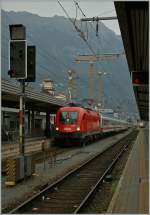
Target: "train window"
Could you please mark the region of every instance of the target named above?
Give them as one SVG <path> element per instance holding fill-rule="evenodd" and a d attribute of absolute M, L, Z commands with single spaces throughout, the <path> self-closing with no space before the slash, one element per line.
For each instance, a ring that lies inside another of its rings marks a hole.
<path fill-rule="evenodd" d="M 77 118 L 77 112 L 61 112 L 60 115 L 60 122 L 64 123 L 65 124 L 72 124 L 76 122 Z"/>
<path fill-rule="evenodd" d="M 42 123 L 42 119 L 35 119 L 35 128 L 41 128 Z"/>
<path fill-rule="evenodd" d="M 103 124 L 104 126 L 109 125 L 109 123 L 108 119 L 103 119 Z"/>
<path fill-rule="evenodd" d="M 10 130 L 15 129 L 15 122 L 14 121 L 10 121 L 10 129 L 12 129 Z"/>

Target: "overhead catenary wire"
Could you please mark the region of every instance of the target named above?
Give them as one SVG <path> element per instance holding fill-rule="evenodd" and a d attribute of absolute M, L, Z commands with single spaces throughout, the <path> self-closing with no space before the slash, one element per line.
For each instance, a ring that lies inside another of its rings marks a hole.
<path fill-rule="evenodd" d="M 77 1 L 73 0 L 73 1 L 77 6 L 80 11 L 85 18 L 86 16 L 85 14 L 79 5 L 79 3 Z M 100 46 L 102 45 L 102 43 L 98 34 L 97 40 Z M 90 21 L 89 23 L 90 25 L 93 30 L 95 31 L 95 29 L 92 23 Z M 97 63 L 99 64 L 103 67 L 102 63 L 100 62 Z M 86 23 L 87 23 L 87 22 L 86 21 Z M 97 45 L 97 47 L 98 47 L 98 46 Z"/>
<path fill-rule="evenodd" d="M 69 65 L 67 66 L 64 62 L 60 61 L 60 58 L 59 60 L 54 56 L 50 54 L 50 53 L 46 51 L 42 48 L 41 47 L 39 51 L 40 53 L 41 51 L 40 56 L 44 57 L 44 54 L 49 61 L 49 57 L 54 60 L 57 64 L 57 67 L 59 64 L 60 69 L 61 67 L 64 68 L 65 71 L 69 71 L 67 70 L 69 69 L 73 66 Z M 60 74 L 55 72 L 56 71 L 51 71 L 53 72 L 49 71 L 54 74 L 55 74 L 55 78 L 57 76 L 58 78 Z M 29 35 L 30 41 L 31 42 L 35 42 L 35 38 L 33 38 L 33 41 L 31 37 L 33 36 Z M 67 74 L 65 74 L 65 77 L 64 75 L 63 79 L 66 83 L 67 79 Z M 36 40 L 36 44 L 40 45 L 39 44 L 39 42 L 38 44 Z M 57 63 L 59 62 L 60 64 Z M 43 51 L 43 55 L 42 53 Z"/>
<path fill-rule="evenodd" d="M 42 47 L 36 39 L 35 41 L 35 37 L 32 34 L 28 33 L 28 35 L 27 35 L 29 43 L 33 43 L 33 45 L 36 41 L 36 43 L 39 47 L 38 51 L 38 55 L 42 57 L 47 59 L 47 60 L 51 59 L 55 61 L 60 68 L 62 67 L 64 71 L 65 70 L 67 71 L 73 66 L 69 65 L 67 66 L 65 63 L 60 61 L 60 59 L 56 59 L 58 58 L 52 55 L 43 48 Z M 41 77 L 42 79 L 47 76 L 53 73 L 55 76 L 56 77 L 60 77 L 60 73 L 56 72 L 55 70 L 51 70 L 46 66 L 37 61 L 37 66 L 44 70 L 44 75 L 42 72 L 42 75 L 40 71 L 38 68 L 37 73 L 38 77 Z M 67 79 L 68 81 L 67 76 L 67 72 L 66 74 L 64 74 L 63 79 L 66 83 Z M 59 79 L 57 78 L 56 78 L 55 81 Z M 30 27 L 27 28 L 30 29 Z M 37 38 L 37 35 L 36 36 Z M 8 38 L 9 40 L 9 37 Z"/>
<path fill-rule="evenodd" d="M 79 5 L 77 1 L 73 0 L 73 1 L 78 7 L 84 17 L 86 17 L 85 13 L 83 11 Z M 92 29 L 94 29 L 95 30 L 91 22 L 88 22 L 91 25 Z M 99 36 L 97 38 L 99 38 L 100 39 Z M 100 62 L 98 62 L 99 64 Z M 101 65 L 102 67 L 103 65 Z M 105 40 L 107 42 L 107 41 Z M 111 42 L 109 41 L 109 42 Z M 114 10 L 114 9 L 113 9 Z M 112 11 L 112 10 L 111 10 Z M 103 13 L 104 14 L 104 13 Z M 86 23 L 87 23 L 87 22 Z M 99 41 L 98 41 L 99 42 Z M 101 44 L 100 44 L 101 45 Z"/>
<path fill-rule="evenodd" d="M 59 4 L 62 8 L 65 13 L 73 25 L 74 25 L 73 21 L 72 20 L 69 16 L 67 12 L 60 2 L 61 1 L 57 0 Z M 86 17 L 79 5 L 78 2 L 77 2 L 74 0 L 73 1 L 78 7 L 82 13 L 84 17 L 85 16 Z M 104 68 L 102 64 L 103 63 L 98 62 L 103 68 L 104 71 Z M 93 52 L 94 54 L 95 56 L 95 52 Z M 91 24 L 92 28 L 93 28 L 93 27 Z M 75 29 L 77 29 L 76 26 Z M 88 45 L 87 41 L 86 42 Z M 85 41 L 85 40 L 84 39 L 84 41 Z"/>
<path fill-rule="evenodd" d="M 54 60 L 56 63 L 57 61 L 57 66 L 62 67 L 66 69 L 68 67 L 69 69 L 69 66 L 68 66 L 63 62 L 60 61 L 60 59 L 58 59 L 42 48 L 40 44 L 35 40 L 35 36 L 34 38 L 31 34 L 28 34 L 29 40 L 29 42 L 33 43 L 37 42 L 36 43 L 40 48 L 38 51 L 42 57 L 44 57 L 43 55 L 45 55 L 45 58 L 46 56 L 49 61 L 49 58 Z M 6 20 L 8 20 L 9 18 L 10 22 L 12 22 L 12 19 L 11 21 L 7 14 L 6 15 L 7 19 Z M 54 73 L 56 75 L 55 71 L 51 72 Z M 9 36 L 8 38 L 5 39 L 8 40 L 9 40 Z M 7 29 L 7 27 L 5 27 L 6 31 Z M 7 22 L 7 21 L 6 22 L 7 23 L 6 26 L 7 26 L 8 23 Z M 59 65 L 58 63 L 59 61 L 60 63 Z M 31 29 L 30 26 L 29 29 Z M 16 20 L 13 20 L 13 22 L 14 21 Z M 37 38 L 37 35 L 36 36 Z M 6 42 L 7 44 L 7 41 Z M 43 54 L 42 53 L 43 51 Z"/>
<path fill-rule="evenodd" d="M 85 13 L 83 11 L 79 5 L 77 1 L 73 0 L 73 1 L 75 4 L 76 5 L 77 5 L 83 16 L 86 17 Z M 102 67 L 105 72 L 105 70 L 103 66 L 102 63 L 98 62 L 98 65 L 99 63 Z M 95 30 L 91 22 L 89 22 L 93 30 L 94 29 Z M 97 39 L 101 39 L 99 37 L 99 35 L 97 35 Z M 114 9 L 110 11 L 109 12 L 115 11 L 114 10 Z M 113 84 L 114 90 L 116 87 L 115 85 L 115 88 Z M 104 15 L 106 12 L 103 13 Z M 101 40 L 97 41 L 99 42 Z M 108 10 L 107 12 L 108 13 Z M 110 42 L 109 41 L 109 43 L 110 43 Z M 101 45 L 101 44 L 100 43 L 100 45 Z M 107 63 L 108 63 L 108 62 L 107 61 Z M 109 79 L 108 80 L 109 82 Z"/>
<path fill-rule="evenodd" d="M 57 0 L 57 1 L 66 15 L 77 31 L 79 31 L 77 27 L 73 21 L 70 17 L 69 15 L 63 6 L 60 2 L 59 0 Z M 93 49 L 92 47 L 91 49 L 91 47 L 86 39 L 84 38 L 80 35 L 84 42 L 85 42 L 92 53 L 94 55 L 96 55 L 96 53 Z M 84 17 L 85 15 L 79 6 L 77 2 L 73 0 L 76 5 L 77 7 L 78 5 L 78 7 L 82 13 Z"/>
<path fill-rule="evenodd" d="M 75 0 L 72 1 L 76 4 L 77 4 L 78 7 L 84 17 L 87 18 L 85 14 L 79 5 L 79 3 Z M 93 22 L 88 22 L 94 31 L 95 31 L 95 29 L 93 25 Z M 97 38 L 101 44 L 102 46 L 102 42 L 100 37 L 99 36 L 98 34 Z M 107 42 L 104 37 L 103 40 L 112 45 L 110 41 L 108 40 Z M 104 12 L 103 14 L 105 14 Z M 113 8 L 113 10 L 114 10 L 114 9 Z M 86 21 L 86 23 L 87 23 L 87 22 Z"/>
<path fill-rule="evenodd" d="M 47 59 L 50 57 L 46 54 L 47 55 Z M 44 52 L 46 53 L 45 50 Z M 41 64 L 40 67 L 42 66 Z M 72 19 L 71 18 L 71 20 L 72 20 Z"/>
<path fill-rule="evenodd" d="M 79 3 L 77 1 L 73 0 L 73 1 L 77 6 L 80 11 L 85 18 L 86 16 L 85 14 L 79 5 Z M 100 38 L 98 34 L 97 40 L 98 39 L 99 44 L 101 47 L 102 41 L 100 41 Z M 90 25 L 95 32 L 95 29 L 92 23 L 90 21 L 89 23 Z M 103 70 L 105 70 L 102 63 L 99 61 L 98 60 L 98 64 L 102 66 Z M 86 21 L 86 23 L 87 23 L 87 22 Z"/>
<path fill-rule="evenodd" d="M 46 58 L 47 60 L 51 59 L 57 62 L 57 67 L 58 65 L 61 69 L 61 66 L 64 70 L 68 71 L 67 70 L 72 67 L 68 65 L 67 65 L 63 62 L 60 61 L 60 59 L 56 59 L 58 58 L 52 55 L 48 52 L 42 48 L 43 47 L 39 44 L 40 43 L 36 41 L 35 42 L 35 37 L 31 35 L 33 34 L 28 33 L 29 43 L 33 43 L 34 44 L 36 42 L 36 43 L 39 47 L 38 51 L 38 55 L 44 58 L 44 59 Z M 44 70 L 44 75 L 42 72 L 42 75 L 39 69 L 37 71 L 37 75 L 38 79 L 41 78 L 45 77 L 53 73 L 56 76 L 54 77 L 59 77 L 60 75 L 59 73 L 52 70 L 51 72 L 50 69 L 50 68 L 41 64 L 41 63 L 37 61 L 37 63 L 36 61 L 38 67 Z M 7 13 L 5 13 L 6 18 L 5 19 L 6 24 L 4 26 L 6 33 L 8 30 L 7 25 L 8 27 L 9 23 L 16 23 L 16 20 L 9 17 Z M 3 35 L 2 35 L 4 39 L 4 43 L 5 41 L 7 45 L 8 44 L 9 38 L 8 34 L 5 33 L 5 35 L 7 35 L 7 37 Z M 3 60 L 4 59 L 8 61 L 9 61 L 8 56 L 3 56 Z M 63 79 L 65 80 L 63 81 L 67 81 L 67 75 L 65 75 Z M 7 68 L 4 69 L 7 71 Z M 30 27 L 27 28 L 30 29 Z M 6 50 L 5 48 L 4 50 Z M 37 35 L 36 36 L 37 38 Z"/>
<path fill-rule="evenodd" d="M 54 60 L 57 64 L 58 67 L 58 65 L 62 67 L 63 67 L 66 72 L 69 70 L 67 69 L 69 69 L 73 66 L 69 65 L 67 66 L 64 62 L 60 61 L 60 58 L 59 60 L 54 56 L 52 55 L 48 52 L 44 51 L 43 47 L 40 51 L 39 49 L 40 52 L 43 51 L 43 55 L 41 52 L 40 55 L 42 55 L 43 58 L 45 54 L 45 57 L 46 55 L 48 60 L 50 55 L 50 58 Z M 65 74 L 64 78 L 63 76 L 64 81 L 67 81 L 67 74 Z M 57 73 L 54 71 L 52 72 L 56 75 L 54 76 L 58 75 L 56 76 L 59 77 L 59 73 Z M 33 41 L 31 38 L 31 40 L 33 43 L 35 39 L 33 37 Z M 57 63 L 60 62 L 60 64 Z"/>
<path fill-rule="evenodd" d="M 66 10 L 61 3 L 60 0 L 57 0 L 58 4 L 59 4 L 66 15 L 71 23 L 72 23 L 75 29 L 78 33 L 81 33 L 79 35 L 83 40 L 86 44 L 91 52 L 95 55 L 96 54 L 92 47 L 90 45 L 87 41 L 85 37 L 84 36 L 83 32 L 78 28 L 70 17 Z"/>

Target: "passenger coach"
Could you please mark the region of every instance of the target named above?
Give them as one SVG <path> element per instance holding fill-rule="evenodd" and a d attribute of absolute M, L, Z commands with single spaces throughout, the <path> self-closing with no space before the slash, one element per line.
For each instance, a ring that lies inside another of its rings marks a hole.
<path fill-rule="evenodd" d="M 61 142 L 62 145 L 65 141 L 69 142 L 70 139 L 71 144 L 73 140 L 77 140 L 82 143 L 83 142 L 85 142 L 89 140 L 95 139 L 100 136 L 107 133 L 114 132 L 116 132 L 127 129 L 127 123 L 118 119 L 105 117 L 100 114 L 99 113 L 92 110 L 80 107 L 62 107 L 57 111 L 56 118 L 56 126 L 55 139 L 56 141 L 63 140 L 63 143 Z"/>

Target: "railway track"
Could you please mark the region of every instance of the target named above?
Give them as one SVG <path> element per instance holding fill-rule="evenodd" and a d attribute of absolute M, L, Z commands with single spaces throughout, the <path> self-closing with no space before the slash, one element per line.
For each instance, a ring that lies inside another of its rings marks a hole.
<path fill-rule="evenodd" d="M 136 138 L 137 133 L 138 132 L 134 131 L 123 139 L 119 141 L 113 146 L 108 149 L 101 154 L 89 160 L 82 165 L 73 170 L 54 183 L 50 185 L 34 196 L 16 208 L 8 213 L 34 213 L 38 214 L 47 213 L 80 213 L 85 206 L 97 188 L 101 183 L 121 156 L 130 143 Z"/>
<path fill-rule="evenodd" d="M 36 151 L 33 153 L 34 152 L 30 153 L 27 153 L 31 155 L 34 162 L 36 164 L 43 162 L 45 160 L 46 160 L 50 159 L 50 155 L 51 157 L 53 153 L 55 156 L 55 157 L 66 152 L 73 150 L 73 149 L 77 147 L 72 148 L 74 147 L 70 148 L 61 148 L 53 146 L 52 147 L 48 149 L 44 152 L 40 150 L 41 151 Z M 2 173 L 5 174 L 6 174 L 6 159 L 2 160 Z"/>
<path fill-rule="evenodd" d="M 91 193 L 85 200 L 77 210 L 76 213 L 94 214 L 107 213 L 107 210 L 114 193 L 120 178 L 123 170 L 125 166 L 130 152 L 133 146 L 134 142 L 133 140 L 135 135 L 136 138 L 136 131 L 133 135 L 133 136 L 129 137 L 132 139 L 128 139 L 129 143 L 130 144 L 127 143 L 122 149 L 116 158 L 116 161 L 114 158 L 114 164 L 113 162 L 111 167 L 110 165 L 110 169 L 106 170 L 106 174 L 104 174 L 104 177 L 102 177 L 93 189 Z"/>
<path fill-rule="evenodd" d="M 42 139 L 41 139 L 33 142 L 26 143 L 25 148 L 25 154 L 27 155 L 31 155 L 35 163 L 38 163 L 43 162 L 43 158 L 45 159 L 49 159 L 50 152 L 52 152 L 57 155 L 62 154 L 65 152 L 70 151 L 76 148 L 81 147 L 81 145 L 79 144 L 75 146 L 68 145 L 70 146 L 69 148 L 63 147 L 59 147 L 61 146 L 60 142 L 58 145 L 52 145 L 49 149 L 48 144 L 48 139 L 47 141 L 45 155 L 44 157 L 44 153 L 42 150 Z M 13 157 L 17 157 L 15 156 L 19 155 L 19 144 L 7 144 L 2 147 L 2 174 L 6 174 L 6 162 L 7 158 Z M 105 135 L 101 138 L 106 138 L 110 136 L 111 135 L 115 135 L 118 133 L 114 133 L 114 134 Z"/>

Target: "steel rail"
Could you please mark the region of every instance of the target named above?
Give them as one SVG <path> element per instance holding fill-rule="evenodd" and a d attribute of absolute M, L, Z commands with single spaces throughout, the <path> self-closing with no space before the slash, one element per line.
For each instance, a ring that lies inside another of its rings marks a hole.
<path fill-rule="evenodd" d="M 130 143 L 126 144 L 127 145 L 123 146 L 123 148 L 116 156 L 113 160 L 112 162 L 107 168 L 96 184 L 95 184 L 91 190 L 83 200 L 76 210 L 75 210 L 74 214 L 79 213 L 82 208 L 87 202 L 94 192 L 99 185 L 103 180 L 109 171 L 111 170 L 118 160 L 120 156 L 121 156 L 125 149 L 129 144 Z"/>
<path fill-rule="evenodd" d="M 98 153 L 95 157 L 95 155 L 90 158 L 83 163 L 79 165 L 74 169 L 70 171 L 59 179 L 53 183 L 49 185 L 44 189 L 36 194 L 30 198 L 28 199 L 20 205 L 12 210 L 7 213 L 10 214 L 11 214 L 16 212 L 28 203 L 32 201 L 33 200 L 38 197 L 46 191 L 57 185 L 58 183 L 62 181 L 73 173 L 80 169 L 90 162 L 96 158 L 101 154 L 108 150 L 109 149 L 105 149 L 102 153 Z M 120 141 L 119 139 L 118 143 Z"/>
<path fill-rule="evenodd" d="M 65 179 L 69 176 L 70 176 L 74 173 L 90 163 L 91 161 L 96 159 L 97 158 L 105 152 L 109 150 L 109 149 L 114 147 L 114 145 L 115 145 L 121 141 L 125 138 L 129 137 L 132 133 L 132 132 L 127 135 L 128 136 L 123 137 L 119 140 L 112 146 L 108 149 L 105 149 L 104 151 L 93 156 L 83 163 L 79 165 L 74 169 L 69 172 L 63 176 L 55 182 L 49 185 L 47 185 L 47 187 L 27 200 L 17 207 L 10 211 L 9 210 L 9 214 L 16 213 L 25 206 L 27 206 L 27 204 L 39 197 L 47 191 L 56 186 Z M 85 201 L 90 195 L 89 193 L 83 200 L 81 200 L 82 202 L 78 208 L 78 209 L 77 209 L 72 213 L 77 213 L 78 211 L 81 207 Z M 116 154 L 114 155 L 115 159 L 113 159 L 113 164 L 119 156 L 116 158 Z M 94 191 L 94 187 L 92 186 L 93 187 L 91 191 L 90 189 L 90 193 L 92 193 Z M 105 177 L 103 176 L 102 176 L 100 177 Z M 113 165 L 112 163 L 111 165 Z M 124 151 L 124 148 L 123 149 Z"/>

